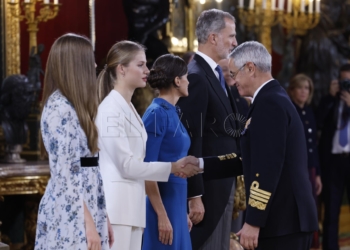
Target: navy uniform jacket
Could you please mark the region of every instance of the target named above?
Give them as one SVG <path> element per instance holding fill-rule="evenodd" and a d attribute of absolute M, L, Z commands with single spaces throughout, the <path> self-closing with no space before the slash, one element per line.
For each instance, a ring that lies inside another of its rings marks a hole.
<path fill-rule="evenodd" d="M 226 95 L 213 71 L 205 60 L 200 55 L 195 55 L 193 59 L 188 66 L 189 96 L 184 98 L 180 98 L 177 104 L 183 113 L 181 121 L 187 130 L 191 140 L 191 145 L 188 154 L 198 157 L 215 156 L 229 154 L 233 152 L 239 154 L 239 143 L 237 135 L 240 126 L 239 121 L 230 118 L 230 115 L 237 113 L 237 108 L 227 85 L 226 88 L 228 96 Z M 225 210 L 231 191 L 234 181 L 234 177 L 220 179 L 208 181 L 200 175 L 188 178 L 188 197 L 203 195 L 202 199 L 205 209 L 203 221 L 193 226 L 191 232 L 192 248 L 197 249 L 201 247 L 209 236 L 211 235 Z"/>
<path fill-rule="evenodd" d="M 316 172 L 316 175 L 320 175 L 320 169 L 318 152 L 317 145 L 317 128 L 315 118 L 312 110 L 310 106 L 306 105 L 302 108 L 301 108 L 293 102 L 294 105 L 299 115 L 301 120 L 304 127 L 304 131 L 306 139 L 307 150 L 308 162 L 308 169 L 315 168 Z"/>
<path fill-rule="evenodd" d="M 241 97 L 236 87 L 237 86 L 231 86 L 230 89 L 232 96 L 236 104 L 238 111 L 238 112 L 241 116 L 242 121 L 245 120 L 248 112 L 249 106 L 247 100 L 243 97 Z"/>
<path fill-rule="evenodd" d="M 316 231 L 318 227 L 316 207 L 312 194 L 307 164 L 306 142 L 302 124 L 294 106 L 285 91 L 276 80 L 272 80 L 263 87 L 257 95 L 248 112 L 246 127 L 241 138 L 241 145 L 247 200 L 246 222 L 251 225 L 261 227 L 259 238 L 273 237 L 291 234 L 298 232 L 309 232 Z"/>

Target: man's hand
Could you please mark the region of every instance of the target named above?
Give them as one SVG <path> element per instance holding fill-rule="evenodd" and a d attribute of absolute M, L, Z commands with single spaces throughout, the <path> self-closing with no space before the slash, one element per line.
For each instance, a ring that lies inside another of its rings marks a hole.
<path fill-rule="evenodd" d="M 341 91 L 340 98 L 346 103 L 347 107 L 350 107 L 350 93 L 347 91 Z"/>
<path fill-rule="evenodd" d="M 329 92 L 331 96 L 335 97 L 336 95 L 339 91 L 339 84 L 337 79 L 335 79 L 331 81 L 330 85 Z"/>
<path fill-rule="evenodd" d="M 201 172 L 201 170 L 199 167 L 199 161 L 196 157 L 192 156 L 187 156 L 183 158 L 174 163 L 172 163 L 172 170 L 171 172 L 175 175 L 183 178 L 190 177 L 197 174 Z"/>
<path fill-rule="evenodd" d="M 189 217 L 193 224 L 195 225 L 202 221 L 204 216 L 205 211 L 204 208 L 201 197 L 197 197 L 195 198 L 189 199 Z"/>
<path fill-rule="evenodd" d="M 236 234 L 240 237 L 240 243 L 245 249 L 250 250 L 254 250 L 258 245 L 258 239 L 260 228 L 258 227 L 252 226 L 246 223 L 242 226 L 244 227 Z"/>
<path fill-rule="evenodd" d="M 193 224 L 189 217 L 189 215 L 187 215 L 187 221 L 189 232 L 191 231 Z"/>

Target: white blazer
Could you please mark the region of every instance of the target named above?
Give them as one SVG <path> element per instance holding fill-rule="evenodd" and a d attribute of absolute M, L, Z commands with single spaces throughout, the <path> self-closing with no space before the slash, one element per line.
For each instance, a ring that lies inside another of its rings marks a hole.
<path fill-rule="evenodd" d="M 144 180 L 157 181 L 168 181 L 171 170 L 171 163 L 157 162 L 147 163 L 143 162 L 145 155 L 147 136 L 142 120 L 132 105 L 130 106 L 117 90 L 112 90 L 99 106 L 96 121 L 99 133 L 99 161 L 105 194 L 107 210 L 111 224 L 118 224 L 145 228 L 145 185 Z"/>

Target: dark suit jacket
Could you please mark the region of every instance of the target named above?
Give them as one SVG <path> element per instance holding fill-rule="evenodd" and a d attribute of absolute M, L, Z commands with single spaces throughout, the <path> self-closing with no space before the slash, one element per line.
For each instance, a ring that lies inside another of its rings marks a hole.
<path fill-rule="evenodd" d="M 239 130 L 239 122 L 229 115 L 236 113 L 237 109 L 234 102 L 230 91 L 226 85 L 228 95 L 227 97 L 213 71 L 205 60 L 200 55 L 195 55 L 188 67 L 189 92 L 189 96 L 185 98 L 180 98 L 178 104 L 183 112 L 183 116 L 181 120 L 186 128 L 191 138 L 191 146 L 188 154 L 198 157 L 211 156 L 227 154 L 234 152 L 238 154 L 240 153 L 237 135 Z M 191 232 L 192 245 L 193 249 L 198 249 L 211 234 L 215 228 L 224 211 L 228 201 L 234 181 L 234 177 L 209 181 L 204 180 L 201 174 L 188 179 L 188 196 L 193 197 L 199 195 L 203 195 L 202 199 L 205 207 L 205 214 L 202 222 L 194 226 Z"/>
<path fill-rule="evenodd" d="M 335 133 L 337 129 L 337 125 L 339 113 L 338 111 L 340 103 L 340 99 L 338 97 L 334 97 L 329 94 L 321 99 L 316 115 L 317 123 L 318 127 L 322 131 L 319 144 L 320 161 L 321 165 L 321 170 L 326 170 L 326 168 L 332 166 L 330 159 L 332 149 L 333 145 L 333 138 Z"/>
<path fill-rule="evenodd" d="M 300 118 L 302 122 L 304 128 L 304 132 L 306 140 L 307 149 L 308 167 L 310 169 L 315 168 L 316 172 L 316 175 L 320 175 L 320 168 L 318 151 L 317 144 L 317 128 L 315 119 L 314 114 L 311 107 L 309 105 L 305 105 L 302 109 L 297 104 L 293 103 Z"/>
<path fill-rule="evenodd" d="M 296 110 L 285 91 L 276 80 L 272 80 L 263 87 L 257 95 L 249 110 L 246 128 L 241 139 L 241 144 L 246 191 L 247 199 L 246 222 L 251 225 L 261 227 L 259 238 L 273 237 L 291 234 L 298 232 L 311 232 L 317 230 L 318 226 L 316 208 L 312 193 L 308 174 L 306 144 L 302 123 Z"/>

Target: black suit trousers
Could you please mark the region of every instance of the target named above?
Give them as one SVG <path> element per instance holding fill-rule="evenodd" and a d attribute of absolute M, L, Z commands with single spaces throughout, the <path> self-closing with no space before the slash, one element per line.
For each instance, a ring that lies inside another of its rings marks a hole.
<path fill-rule="evenodd" d="M 256 250 L 309 250 L 311 246 L 312 242 L 312 233 L 298 232 L 300 233 L 296 233 L 283 236 L 260 239 L 259 238 L 258 247 Z"/>
<path fill-rule="evenodd" d="M 323 192 L 325 208 L 324 224 L 323 243 L 323 250 L 339 250 L 338 238 L 340 209 L 342 202 L 345 188 L 347 188 L 347 192 L 349 201 L 350 201 L 350 154 L 332 154 L 330 160 L 332 164 L 325 169 L 323 175 L 324 176 L 323 181 L 324 186 L 323 188 Z"/>

